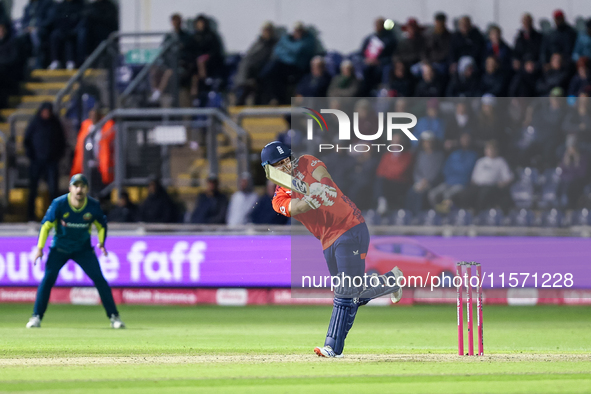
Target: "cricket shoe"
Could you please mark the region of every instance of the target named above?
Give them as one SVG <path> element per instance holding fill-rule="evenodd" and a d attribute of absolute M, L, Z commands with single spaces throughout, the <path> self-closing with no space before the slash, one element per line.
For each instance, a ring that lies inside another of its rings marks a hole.
<path fill-rule="evenodd" d="M 33 315 L 29 320 L 27 324 L 26 323 L 26 328 L 40 328 L 41 319 L 40 318 L 38 315 Z"/>
<path fill-rule="evenodd" d="M 398 286 L 398 289 L 391 294 L 391 300 L 393 304 L 399 303 L 402 297 L 403 290 L 401 286 Z M 399 278 L 404 277 L 402 272 L 396 265 L 391 271 L 394 275 L 396 279 L 396 284 L 399 284 Z"/>
<path fill-rule="evenodd" d="M 342 358 L 344 354 L 337 355 L 329 345 L 321 347 L 317 347 L 313 350 L 319 357 L 334 358 Z"/>
<path fill-rule="evenodd" d="M 116 329 L 122 329 L 126 327 L 124 323 L 123 323 L 118 315 L 114 315 L 113 313 L 110 318 L 111 324 L 111 328 Z"/>

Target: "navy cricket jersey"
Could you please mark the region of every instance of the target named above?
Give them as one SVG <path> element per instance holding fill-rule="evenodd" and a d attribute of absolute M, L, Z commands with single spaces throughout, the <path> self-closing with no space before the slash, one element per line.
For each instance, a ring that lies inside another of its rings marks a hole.
<path fill-rule="evenodd" d="M 100 243 L 104 245 L 107 229 L 107 220 L 97 200 L 87 196 L 85 204 L 79 209 L 74 208 L 69 201 L 69 193 L 53 200 L 43 219 L 38 242 L 38 247 L 43 248 L 45 244 L 50 228 L 55 228 L 55 234 L 52 241 L 51 247 L 59 249 L 65 252 L 74 252 L 86 248 L 91 248 L 90 238 L 91 234 L 91 226 L 94 224 L 97 228 Z"/>

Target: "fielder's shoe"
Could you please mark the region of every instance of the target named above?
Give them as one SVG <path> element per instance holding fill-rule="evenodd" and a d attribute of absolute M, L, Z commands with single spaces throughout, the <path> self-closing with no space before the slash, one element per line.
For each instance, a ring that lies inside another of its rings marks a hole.
<path fill-rule="evenodd" d="M 33 315 L 29 320 L 27 324 L 26 323 L 26 328 L 40 328 L 41 319 L 40 318 L 38 315 Z"/>
<path fill-rule="evenodd" d="M 344 354 L 337 355 L 330 346 L 325 346 L 323 347 L 315 347 L 314 351 L 319 357 L 334 358 L 342 358 Z"/>
<path fill-rule="evenodd" d="M 399 287 L 396 291 L 391 294 L 391 299 L 392 303 L 396 304 L 397 303 L 401 300 L 403 291 L 401 286 L 400 288 L 400 285 Z M 394 275 L 396 279 L 396 284 L 400 283 L 399 280 L 400 277 L 403 277 L 403 273 L 396 265 L 391 271 Z"/>
<path fill-rule="evenodd" d="M 123 323 L 118 315 L 114 315 L 113 313 L 110 318 L 111 324 L 111 328 L 117 329 L 121 329 L 125 328 L 125 324 Z"/>

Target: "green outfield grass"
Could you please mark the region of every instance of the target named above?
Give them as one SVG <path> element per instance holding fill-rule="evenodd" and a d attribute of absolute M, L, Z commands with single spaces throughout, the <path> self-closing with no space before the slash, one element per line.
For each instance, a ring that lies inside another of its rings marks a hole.
<path fill-rule="evenodd" d="M 32 309 L 31 305 L 0 304 L 0 391 L 61 393 L 90 392 L 141 393 L 182 392 L 335 392 L 460 393 L 483 392 L 499 393 L 520 392 L 542 393 L 591 392 L 591 308 L 555 306 L 520 307 L 484 306 L 486 357 L 457 357 L 457 335 L 454 305 L 375 308 L 363 307 L 346 342 L 345 359 L 320 359 L 311 352 L 314 346 L 322 345 L 330 313 L 330 307 L 217 307 L 213 306 L 189 307 L 121 306 L 121 316 L 128 326 L 126 330 L 111 330 L 101 307 L 91 306 L 51 305 L 40 329 L 28 330 L 24 327 Z"/>

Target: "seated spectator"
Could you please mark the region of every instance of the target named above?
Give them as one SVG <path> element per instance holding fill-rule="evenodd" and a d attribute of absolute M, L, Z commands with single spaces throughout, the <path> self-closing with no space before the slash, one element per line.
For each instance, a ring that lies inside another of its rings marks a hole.
<path fill-rule="evenodd" d="M 520 29 L 515 40 L 513 56 L 519 62 L 518 67 L 513 67 L 518 69 L 528 60 L 538 63 L 540 59 L 540 55 L 543 38 L 542 34 L 534 28 L 532 14 L 527 13 L 522 16 L 522 29 Z"/>
<path fill-rule="evenodd" d="M 481 65 L 483 62 L 483 54 L 485 46 L 484 38 L 478 29 L 472 25 L 471 20 L 469 16 L 463 16 L 458 22 L 458 31 L 452 34 L 449 57 L 450 67 L 450 72 L 455 73 L 460 57 L 467 56 L 472 57 L 477 65 Z"/>
<path fill-rule="evenodd" d="M 129 195 L 126 191 L 122 191 L 119 196 L 117 204 L 109 213 L 108 218 L 109 222 L 128 223 L 132 223 L 137 221 L 138 213 L 138 209 L 137 205 L 130 201 Z"/>
<path fill-rule="evenodd" d="M 344 60 L 340 66 L 340 74 L 334 76 L 332 79 L 327 92 L 328 97 L 356 97 L 359 93 L 361 86 L 361 81 L 358 80 L 356 76 L 353 64 L 350 60 Z"/>
<path fill-rule="evenodd" d="M 377 168 L 374 194 L 378 204 L 377 211 L 381 214 L 385 213 L 388 209 L 399 209 L 403 207 L 403 199 L 412 182 L 411 175 L 413 156 L 404 140 L 405 136 L 400 133 L 395 133 L 392 137 L 391 145 L 402 145 L 403 149 L 399 151 L 385 153 L 382 157 Z"/>
<path fill-rule="evenodd" d="M 376 171 L 378 165 L 381 157 L 370 152 L 363 152 L 361 153 L 354 153 L 348 154 L 348 159 L 352 163 L 352 167 L 347 166 L 348 178 L 350 185 L 346 188 L 348 197 L 355 203 L 360 210 L 366 210 L 375 208 L 374 189 L 375 185 Z"/>
<path fill-rule="evenodd" d="M 455 150 L 461 143 L 461 135 L 466 134 L 473 135 L 476 126 L 474 117 L 466 101 L 458 101 L 456 104 L 454 114 L 450 117 L 446 123 L 447 125 L 445 135 L 444 147 L 446 151 Z M 471 145 L 471 138 L 470 143 Z"/>
<path fill-rule="evenodd" d="M 364 67 L 363 71 L 365 88 L 363 94 L 366 97 L 369 93 L 378 84 L 381 79 L 384 67 L 389 63 L 391 58 L 395 51 L 397 45 L 396 38 L 392 31 L 384 28 L 385 19 L 381 17 L 375 20 L 374 25 L 374 32 L 365 38 L 360 49 L 360 53 L 364 61 Z"/>
<path fill-rule="evenodd" d="M 406 202 L 406 209 L 417 215 L 423 208 L 425 198 L 428 192 L 438 183 L 444 160 L 444 153 L 437 148 L 438 144 L 434 134 L 430 131 L 424 131 L 420 136 L 421 146 L 419 151 L 416 156 L 413 172 L 413 184 L 407 193 Z"/>
<path fill-rule="evenodd" d="M 192 65 L 194 61 L 192 50 L 193 50 L 193 37 L 182 28 L 182 16 L 179 14 L 174 14 L 170 17 L 173 30 L 164 37 L 162 46 L 168 44 L 172 39 L 177 38 L 179 42 L 178 55 L 177 60 L 172 57 L 176 55 L 173 51 L 165 54 L 162 63 L 155 66 L 150 70 L 150 84 L 152 88 L 152 94 L 149 101 L 155 103 L 160 100 L 162 94 L 167 90 L 169 82 L 174 72 L 173 68 L 176 60 L 176 66 L 179 73 L 179 83 L 182 85 L 187 85 L 188 73 L 193 69 Z"/>
<path fill-rule="evenodd" d="M 191 89 L 190 93 L 194 101 L 198 99 L 199 93 L 204 91 L 209 79 L 219 77 L 223 75 L 224 62 L 222 41 L 218 34 L 211 28 L 209 19 L 205 15 L 201 14 L 195 19 L 194 26 L 195 30 L 193 35 L 192 46 L 190 49 L 194 63 L 191 65 L 193 68 L 191 74 Z"/>
<path fill-rule="evenodd" d="M 497 100 L 495 96 L 489 94 L 482 96 L 480 110 L 476 118 L 476 125 L 472 139 L 473 144 L 475 148 L 483 149 L 489 140 L 501 140 L 504 142 L 503 130 L 501 126 L 501 121 L 496 108 L 497 104 Z"/>
<path fill-rule="evenodd" d="M 421 78 L 417 84 L 415 90 L 414 97 L 441 97 L 443 92 L 443 87 L 442 82 L 439 76 L 434 72 L 433 67 L 429 64 L 423 64 L 421 67 Z"/>
<path fill-rule="evenodd" d="M 111 183 L 114 179 L 114 150 L 115 124 L 114 120 L 109 120 L 95 136 L 95 142 L 93 151 L 94 157 L 98 162 L 98 167 L 102 184 L 107 185 Z M 86 141 L 89 133 L 93 129 L 95 124 L 101 120 L 103 116 L 101 109 L 97 106 L 89 111 L 89 118 L 82 122 L 81 127 L 78 133 L 77 140 L 74 152 L 74 157 L 71 169 L 70 176 L 80 173 L 83 173 L 84 167 L 83 163 L 84 159 Z"/>
<path fill-rule="evenodd" d="M 50 18 L 51 22 L 50 44 L 51 58 L 51 62 L 49 69 L 53 70 L 61 68 L 65 63 L 68 70 L 76 69 L 76 64 L 77 56 L 76 52 L 77 42 L 77 29 L 78 25 L 81 21 L 84 8 L 84 4 L 82 0 L 65 0 L 60 3 L 56 3 L 52 9 Z"/>
<path fill-rule="evenodd" d="M 579 32 L 572 55 L 572 61 L 576 62 L 582 57 L 591 58 L 591 18 L 585 22 L 586 28 L 586 32 Z"/>
<path fill-rule="evenodd" d="M 30 161 L 29 174 L 29 194 L 27 210 L 28 220 L 32 221 L 36 220 L 35 213 L 35 201 L 37 197 L 37 193 L 39 181 L 44 177 L 47 182 L 50 199 L 53 200 L 59 196 L 59 162 L 65 152 L 66 146 L 66 141 L 63 127 L 58 117 L 53 114 L 53 105 L 49 102 L 43 102 L 39 108 L 35 116 L 29 123 L 25 133 L 24 144 L 26 155 Z"/>
<path fill-rule="evenodd" d="M 479 97 L 480 81 L 474 59 L 469 56 L 465 56 L 459 59 L 457 67 L 457 72 L 453 73 L 452 79 L 448 85 L 446 95 L 448 97 Z"/>
<path fill-rule="evenodd" d="M 539 68 L 534 60 L 530 58 L 529 54 L 524 57 L 523 65 L 516 73 L 511 80 L 508 93 L 510 97 L 537 97 L 537 89 L 536 85 L 541 75 Z"/>
<path fill-rule="evenodd" d="M 500 27 L 496 25 L 489 26 L 488 39 L 486 42 L 486 48 L 484 54 L 487 58 L 491 56 L 495 58 L 498 64 L 502 70 L 507 71 L 511 69 L 512 50 L 502 38 L 502 33 Z"/>
<path fill-rule="evenodd" d="M 491 94 L 497 97 L 506 97 L 506 82 L 505 73 L 501 69 L 497 60 L 494 56 L 490 56 L 486 59 L 485 68 L 485 73 L 482 75 L 480 83 L 480 92 L 483 94 Z"/>
<path fill-rule="evenodd" d="M 119 18 L 117 6 L 110 0 L 96 0 L 86 5 L 85 5 L 81 15 L 81 20 L 78 27 L 77 46 L 78 65 L 81 65 L 90 54 L 98 47 L 100 43 L 108 38 L 111 33 L 119 30 Z"/>
<path fill-rule="evenodd" d="M 226 196 L 219 191 L 219 183 L 218 178 L 214 176 L 210 176 L 207 181 L 207 188 L 205 192 L 200 193 L 197 198 L 195 210 L 193 212 L 191 216 L 191 223 L 204 224 L 225 224 L 228 205 L 228 200 Z"/>
<path fill-rule="evenodd" d="M 356 123 L 359 133 L 366 135 L 371 135 L 375 134 L 378 129 L 378 115 L 369 99 L 361 99 L 355 103 L 354 110 L 358 116 L 358 122 Z M 374 142 L 382 143 L 386 143 L 386 133 L 382 133 L 382 136 Z M 363 142 L 356 138 L 358 137 L 353 137 L 359 143 Z"/>
<path fill-rule="evenodd" d="M 591 109 L 589 108 L 591 99 L 587 95 L 591 90 L 590 88 L 587 92 L 582 92 L 577 99 L 575 107 L 570 109 L 566 115 L 562 124 L 563 131 L 568 135 L 572 135 L 577 136 L 577 140 L 580 145 L 582 143 L 587 144 L 591 143 Z"/>
<path fill-rule="evenodd" d="M 578 96 L 581 91 L 585 88 L 591 84 L 591 76 L 589 72 L 589 66 L 590 64 L 589 57 L 584 56 L 579 58 L 576 62 L 576 66 L 577 72 L 570 82 L 567 93 L 567 96 Z"/>
<path fill-rule="evenodd" d="M 153 178 L 148 185 L 148 196 L 140 206 L 139 209 L 139 221 L 147 223 L 173 223 L 177 222 L 177 211 L 176 206 L 173 200 L 166 190 L 162 185 L 158 179 Z"/>
<path fill-rule="evenodd" d="M 237 105 L 245 105 L 246 99 L 256 88 L 257 83 L 256 80 L 263 68 L 269 61 L 273 52 L 273 48 L 277 42 L 277 38 L 275 32 L 275 28 L 271 22 L 266 22 L 262 27 L 261 34 L 257 39 L 250 47 L 240 62 L 234 80 L 235 89 L 237 100 Z"/>
<path fill-rule="evenodd" d="M 342 192 L 346 195 L 350 197 L 348 191 L 349 186 L 358 180 L 351 177 L 355 165 L 355 161 L 351 154 L 346 150 L 340 150 L 329 153 L 323 161 L 330 172 L 333 182 L 338 185 Z"/>
<path fill-rule="evenodd" d="M 563 60 L 567 61 L 571 59 L 577 36 L 576 30 L 566 22 L 564 14 L 562 10 L 558 9 L 554 11 L 553 16 L 556 27 L 545 38 L 543 42 L 541 51 L 543 64 L 551 61 L 551 56 L 557 53 L 561 55 Z"/>
<path fill-rule="evenodd" d="M 582 196 L 588 169 L 588 163 L 587 156 L 579 150 L 577 139 L 575 135 L 569 135 L 566 140 L 566 149 L 559 166 L 562 170 L 560 177 L 560 183 L 557 195 L 559 201 L 566 201 L 566 208 L 571 209 L 577 208 L 577 202 Z"/>
<path fill-rule="evenodd" d="M 570 74 L 568 69 L 564 64 L 562 55 L 559 53 L 554 53 L 551 58 L 550 63 L 547 67 L 542 77 L 537 84 L 537 90 L 539 95 L 543 96 L 547 96 L 552 89 L 556 87 L 559 87 L 565 91 L 569 82 Z"/>
<path fill-rule="evenodd" d="M 477 153 L 471 149 L 471 138 L 469 133 L 463 133 L 460 138 L 460 147 L 451 153 L 445 162 L 442 170 L 444 181 L 429 191 L 428 196 L 429 201 L 432 207 L 436 207 L 441 213 L 448 213 L 452 203 L 452 199 L 459 193 L 469 184 L 474 166 L 478 157 Z"/>
<path fill-rule="evenodd" d="M 563 92 L 561 88 L 554 88 L 551 92 L 548 100 L 543 100 L 540 105 L 532 110 L 531 121 L 526 121 L 526 126 L 531 125 L 535 131 L 535 139 L 532 151 L 540 155 L 540 161 L 542 169 L 556 167 L 556 148 L 564 137 L 562 131 L 562 126 L 565 115 L 565 108 L 566 103 L 563 97 Z"/>
<path fill-rule="evenodd" d="M 301 22 L 297 22 L 292 33 L 293 34 L 284 34 L 275 45 L 271 59 L 264 67 L 259 76 L 259 81 L 263 90 L 263 104 L 268 104 L 271 100 L 275 103 L 284 104 L 290 103 L 287 97 L 288 92 L 286 87 L 290 85 L 298 82 L 308 69 L 311 60 L 315 53 L 315 48 L 316 44 L 314 36 L 305 27 Z"/>
<path fill-rule="evenodd" d="M 453 200 L 462 208 L 474 208 L 477 212 L 499 206 L 504 210 L 509 209 L 511 199 L 508 187 L 513 179 L 513 174 L 504 158 L 498 156 L 498 144 L 494 141 L 490 141 L 486 143 L 485 152 L 485 156 L 477 160 L 471 178 L 471 184 L 465 188 L 462 192 L 457 194 Z"/>
<path fill-rule="evenodd" d="M 426 116 L 422 117 L 418 120 L 417 124 L 413 129 L 413 133 L 417 139 L 420 139 L 423 132 L 429 131 L 439 143 L 443 143 L 445 136 L 445 122 L 439 115 L 439 102 L 437 98 L 430 98 L 427 102 Z M 418 146 L 418 141 L 412 141 L 413 148 Z"/>
<path fill-rule="evenodd" d="M 231 196 L 227 211 L 226 222 L 229 225 L 243 225 L 249 222 L 251 212 L 258 198 L 257 194 L 253 191 L 252 178 L 249 173 L 243 173 L 240 179 L 239 188 L 240 189 Z"/>
<path fill-rule="evenodd" d="M 272 204 L 272 200 L 275 193 L 276 186 L 272 181 L 268 181 L 266 185 L 265 193 L 258 198 L 250 214 L 251 222 L 255 224 L 283 225 L 288 223 L 289 218 L 276 212 L 273 208 Z"/>
<path fill-rule="evenodd" d="M 448 69 L 448 63 L 451 44 L 451 34 L 446 25 L 447 18 L 446 14 L 442 12 L 439 12 L 435 15 L 433 28 L 427 31 L 425 35 L 425 50 L 423 54 L 423 61 L 432 64 L 436 71 L 441 74 L 446 74 Z"/>
<path fill-rule="evenodd" d="M 382 88 L 387 90 L 389 97 L 411 97 L 414 93 L 414 77 L 409 73 L 407 68 L 404 63 L 395 56 L 394 56 L 392 65 L 384 68 L 384 73 L 382 81 Z"/>
<path fill-rule="evenodd" d="M 19 76 L 17 66 L 19 62 L 18 45 L 16 41 L 12 36 L 9 31 L 6 24 L 0 23 L 0 108 L 6 107 L 8 104 L 8 99 L 10 94 L 15 92 L 18 88 L 18 84 Z"/>
<path fill-rule="evenodd" d="M 51 10 L 54 4 L 52 0 L 30 0 L 24 9 L 21 24 L 22 34 L 28 36 L 31 47 L 32 55 L 36 58 L 35 63 L 35 69 L 42 68 L 46 59 L 45 51 L 49 38 L 48 21 Z"/>
<path fill-rule="evenodd" d="M 409 68 L 420 61 L 426 46 L 425 39 L 422 32 L 424 28 L 420 26 L 415 18 L 409 18 L 406 25 L 402 26 L 402 30 L 407 34 L 400 42 L 395 52 L 397 58 L 398 58 L 404 63 L 407 68 Z"/>
<path fill-rule="evenodd" d="M 296 93 L 296 97 L 325 97 L 332 78 L 326 69 L 324 60 L 322 56 L 315 56 L 310 63 L 310 73 L 304 76 L 297 85 Z"/>

